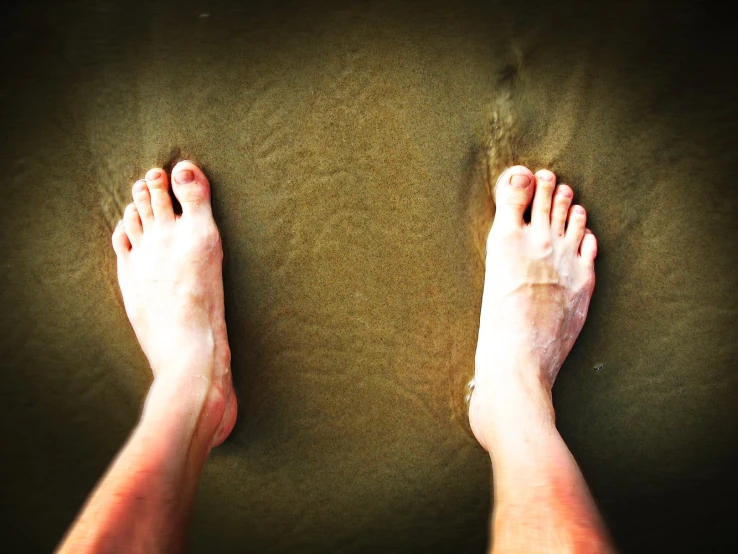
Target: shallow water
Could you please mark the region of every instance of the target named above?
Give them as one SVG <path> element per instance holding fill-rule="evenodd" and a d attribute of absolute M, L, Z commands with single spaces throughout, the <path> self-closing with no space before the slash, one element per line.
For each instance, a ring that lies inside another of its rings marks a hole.
<path fill-rule="evenodd" d="M 733 523 L 726 502 L 735 492 L 736 383 L 735 110 L 725 61 L 732 46 L 719 18 L 675 3 L 603 6 L 586 3 L 520 5 L 349 3 L 185 3 L 88 1 L 65 5 L 48 2 L 19 4 L 3 21 L 5 78 L 0 86 L 4 199 L 0 203 L 3 280 L 0 292 L 2 346 L 3 463 L 7 473 L 5 543 L 24 551 L 50 551 L 136 422 L 150 378 L 119 298 L 109 234 L 129 199 L 131 183 L 150 167 L 186 156 L 202 164 L 213 184 L 215 215 L 224 238 L 227 321 L 241 411 L 233 437 L 212 456 L 203 477 L 192 527 L 192 552 L 482 552 L 490 506 L 488 461 L 465 429 L 464 393 L 472 371 L 484 271 L 483 238 L 491 222 L 490 177 L 512 162 L 551 168 L 572 185 L 600 242 L 596 289 L 587 324 L 553 389 L 559 424 L 624 552 L 730 551 Z"/>

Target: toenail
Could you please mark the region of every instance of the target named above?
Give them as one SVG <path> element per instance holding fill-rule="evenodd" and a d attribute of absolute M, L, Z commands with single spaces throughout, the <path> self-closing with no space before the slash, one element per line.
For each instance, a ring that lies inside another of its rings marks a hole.
<path fill-rule="evenodd" d="M 584 208 L 580 206 L 578 206 L 575 208 L 575 212 L 578 214 L 583 215 L 585 212 Z"/>
<path fill-rule="evenodd" d="M 514 175 L 511 177 L 510 184 L 513 186 L 521 188 L 525 188 L 530 185 L 531 181 L 527 175 Z"/>
<path fill-rule="evenodd" d="M 161 176 L 161 172 L 157 171 L 154 171 L 147 174 L 146 179 L 150 181 L 153 181 L 158 180 Z"/>
<path fill-rule="evenodd" d="M 176 179 L 178 183 L 184 184 L 188 184 L 194 180 L 194 175 L 192 171 L 188 170 L 183 170 L 177 173 Z"/>
<path fill-rule="evenodd" d="M 143 191 L 145 189 L 146 183 L 144 180 L 139 180 L 134 183 L 133 187 L 134 191 L 139 192 Z"/>
<path fill-rule="evenodd" d="M 539 174 L 538 177 L 543 180 L 549 182 L 553 181 L 553 175 L 549 172 L 546 171 Z"/>
<path fill-rule="evenodd" d="M 559 194 L 564 197 L 568 198 L 572 198 L 573 196 L 573 192 L 570 188 L 566 187 L 563 187 L 559 189 Z"/>

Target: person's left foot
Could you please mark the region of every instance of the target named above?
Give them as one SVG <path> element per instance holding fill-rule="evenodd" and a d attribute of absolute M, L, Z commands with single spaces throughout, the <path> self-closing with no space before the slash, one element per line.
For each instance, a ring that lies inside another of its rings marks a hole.
<path fill-rule="evenodd" d="M 505 417 L 521 417 L 520 406 L 526 405 L 533 390 L 549 409 L 551 390 L 560 368 L 583 327 L 595 284 L 594 262 L 597 252 L 597 239 L 586 226 L 586 212 L 582 206 L 572 204 L 574 193 L 570 186 L 556 183 L 556 176 L 550 171 L 543 169 L 534 174 L 525 166 L 513 166 L 502 173 L 495 186 L 496 206 L 495 219 L 487 241 L 486 271 L 475 365 L 475 387 L 470 400 L 470 425 L 479 442 L 487 449 L 489 431 L 497 424 L 504 424 Z M 531 207 L 530 223 L 525 223 L 524 214 Z"/>
<path fill-rule="evenodd" d="M 194 399 L 197 405 L 196 430 L 212 438 L 211 446 L 217 446 L 226 438 L 236 422 L 237 404 L 230 373 L 230 352 L 225 325 L 222 271 L 222 246 L 210 205 L 210 185 L 202 171 L 193 162 L 181 161 L 172 169 L 172 189 L 182 208 L 182 216 L 174 213 L 167 174 L 160 168 L 151 169 L 144 180 L 137 181 L 132 188 L 134 202 L 127 206 L 123 219 L 114 232 L 112 240 L 118 261 L 118 276 L 126 311 L 143 350 L 151 365 L 158 390 L 165 390 L 167 401 L 187 403 L 182 409 L 192 413 L 190 399 Z"/>

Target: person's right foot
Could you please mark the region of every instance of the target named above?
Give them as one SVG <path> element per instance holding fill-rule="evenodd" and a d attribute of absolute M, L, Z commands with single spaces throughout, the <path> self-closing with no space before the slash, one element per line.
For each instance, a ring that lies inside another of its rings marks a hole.
<path fill-rule="evenodd" d="M 489 430 L 500 413 L 495 404 L 515 402 L 516 391 L 533 389 L 535 398 L 540 388 L 543 398 L 549 398 L 554 381 L 562 364 L 583 326 L 594 287 L 594 261 L 597 251 L 596 237 L 585 227 L 586 215 L 584 208 L 572 204 L 573 190 L 567 185 L 556 185 L 555 175 L 547 170 L 540 170 L 534 175 L 527 167 L 515 166 L 506 170 L 498 179 L 495 190 L 496 215 L 487 242 L 486 272 L 476 358 L 475 381 L 469 408 L 470 425 L 479 442 L 486 448 Z M 524 213 L 532 201 L 531 222 L 524 222 Z"/>
<path fill-rule="evenodd" d="M 172 170 L 172 190 L 182 207 L 182 216 L 174 213 L 167 174 L 160 168 L 151 169 L 144 180 L 137 181 L 132 188 L 134 202 L 127 206 L 123 219 L 113 234 L 112 241 L 118 260 L 118 276 L 126 310 L 139 342 L 151 365 L 155 378 L 145 409 L 154 410 L 166 419 L 176 412 L 192 423 L 197 433 L 216 447 L 226 438 L 236 422 L 237 404 L 230 373 L 230 352 L 225 325 L 222 271 L 223 255 L 220 238 L 211 210 L 209 181 L 193 162 L 181 161 Z"/>

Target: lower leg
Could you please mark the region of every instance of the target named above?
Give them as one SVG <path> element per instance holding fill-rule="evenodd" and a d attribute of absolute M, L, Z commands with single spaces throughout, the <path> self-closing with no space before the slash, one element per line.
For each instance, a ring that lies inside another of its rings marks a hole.
<path fill-rule="evenodd" d="M 188 517 L 192 507 L 200 473 L 210 450 L 211 438 L 198 434 L 192 423 L 192 415 L 202 411 L 202 402 L 194 398 L 185 402 L 177 401 L 179 409 L 167 414 L 156 408 L 146 410 L 129 440 L 93 494 L 61 547 L 59 552 L 174 552 L 183 550 Z"/>
<path fill-rule="evenodd" d="M 491 527 L 493 552 L 572 552 L 593 553 L 610 551 L 606 532 L 579 468 L 556 428 L 550 394 L 538 383 L 527 383 L 515 377 L 508 382 L 498 381 L 489 383 L 490 389 L 478 388 L 474 392 L 491 404 L 485 415 L 478 413 L 485 410 L 480 401 L 473 404 L 474 415 L 489 422 L 483 429 L 477 428 L 477 434 L 487 447 L 490 454 L 494 479 L 494 509 Z M 529 366 L 518 368 L 522 371 L 537 369 Z"/>

